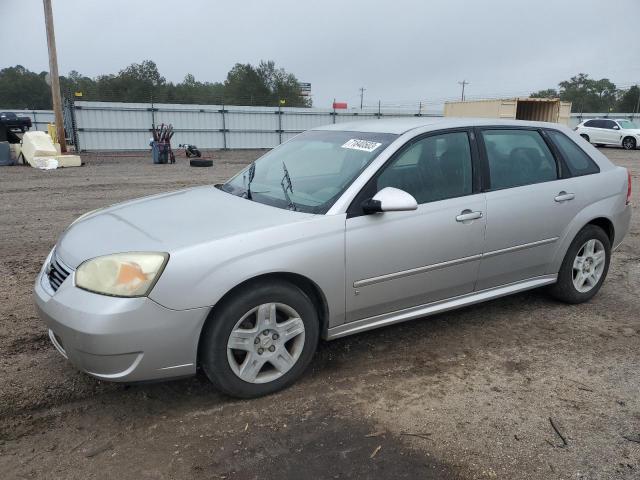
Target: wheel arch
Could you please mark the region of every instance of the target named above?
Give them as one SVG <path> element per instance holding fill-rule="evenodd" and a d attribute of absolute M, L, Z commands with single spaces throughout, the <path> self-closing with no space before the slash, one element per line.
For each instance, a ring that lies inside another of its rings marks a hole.
<path fill-rule="evenodd" d="M 604 230 L 613 248 L 615 237 L 615 228 L 612 219 L 605 215 L 600 214 L 596 214 L 590 217 L 577 219 L 576 218 L 568 228 L 555 254 L 549 270 L 545 273 L 557 273 L 568 250 L 574 239 L 582 229 L 589 225 L 594 225 Z"/>
<path fill-rule="evenodd" d="M 626 136 L 625 134 L 621 140 L 621 145 L 623 145 L 625 140 L 629 138 L 630 139 L 634 142 L 636 148 L 638 147 L 638 143 L 635 137 L 635 136 L 627 134 Z"/>
<path fill-rule="evenodd" d="M 228 290 L 210 310 L 201 328 L 198 339 L 197 357 L 197 362 L 199 362 L 202 336 L 204 330 L 224 301 L 240 290 L 248 288 L 255 284 L 266 283 L 282 282 L 291 284 L 299 288 L 310 298 L 316 309 L 320 323 L 320 337 L 325 339 L 328 328 L 329 318 L 329 309 L 327 300 L 325 295 L 321 288 L 311 279 L 301 274 L 289 272 L 272 272 L 258 275 L 245 280 Z"/>
<path fill-rule="evenodd" d="M 612 246 L 613 246 L 615 237 L 615 228 L 613 222 L 609 219 L 605 217 L 598 217 L 593 219 L 583 226 L 580 230 L 588 225 L 594 225 L 599 227 L 603 229 L 607 235 L 609 239 Z"/>

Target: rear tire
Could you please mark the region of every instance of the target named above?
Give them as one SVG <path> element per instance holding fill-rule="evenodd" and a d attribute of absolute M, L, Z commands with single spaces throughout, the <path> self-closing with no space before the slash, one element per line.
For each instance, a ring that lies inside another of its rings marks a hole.
<path fill-rule="evenodd" d="M 586 134 L 581 134 L 579 135 L 583 138 L 588 142 L 590 142 L 590 139 L 588 135 Z"/>
<path fill-rule="evenodd" d="M 270 394 L 289 386 L 301 376 L 313 357 L 319 340 L 319 319 L 313 303 L 304 292 L 292 284 L 286 282 L 266 283 L 252 285 L 233 294 L 216 307 L 203 329 L 200 344 L 200 363 L 206 375 L 217 388 L 228 395 L 241 398 L 254 398 Z"/>
<path fill-rule="evenodd" d="M 625 137 L 622 142 L 622 145 L 624 149 L 629 150 L 634 150 L 636 147 L 636 142 L 635 138 L 631 137 Z"/>
<path fill-rule="evenodd" d="M 611 245 L 608 235 L 600 227 L 593 225 L 587 225 L 577 234 L 566 253 L 559 272 L 557 283 L 550 287 L 550 293 L 557 299 L 566 303 L 575 304 L 586 302 L 595 296 L 600 289 L 607 275 L 611 254 Z"/>

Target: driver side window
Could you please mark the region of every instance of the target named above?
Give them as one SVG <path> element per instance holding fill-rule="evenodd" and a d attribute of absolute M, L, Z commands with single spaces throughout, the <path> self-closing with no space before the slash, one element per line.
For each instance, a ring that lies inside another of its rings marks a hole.
<path fill-rule="evenodd" d="M 376 192 L 388 186 L 398 188 L 412 195 L 419 204 L 467 195 L 472 193 L 472 164 L 469 140 L 467 132 L 455 132 L 426 137 L 413 143 L 403 150 L 384 170 L 377 178 Z"/>

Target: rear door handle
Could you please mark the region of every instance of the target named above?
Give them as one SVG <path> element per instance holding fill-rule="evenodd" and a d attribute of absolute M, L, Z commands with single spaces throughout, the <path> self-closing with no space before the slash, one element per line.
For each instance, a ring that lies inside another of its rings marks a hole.
<path fill-rule="evenodd" d="M 573 193 L 568 193 L 564 191 L 562 191 L 553 199 L 557 202 L 569 201 L 575 198 L 575 194 Z"/>
<path fill-rule="evenodd" d="M 464 209 L 457 217 L 456 215 L 456 221 L 459 222 L 463 222 L 482 218 L 484 214 L 480 211 L 472 211 L 468 209 Z"/>

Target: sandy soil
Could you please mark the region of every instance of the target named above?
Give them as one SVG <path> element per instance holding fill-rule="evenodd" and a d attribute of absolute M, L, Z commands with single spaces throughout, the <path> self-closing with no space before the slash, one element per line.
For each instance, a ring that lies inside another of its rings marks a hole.
<path fill-rule="evenodd" d="M 608 278 L 601 292 L 587 305 L 563 306 L 536 291 L 319 345 L 319 351 L 305 377 L 290 389 L 267 398 L 241 402 L 218 394 L 203 377 L 165 383 L 129 386 L 101 382 L 74 370 L 50 345 L 44 325 L 38 320 L 32 302 L 32 284 L 43 259 L 64 228 L 83 212 L 131 198 L 187 186 L 215 183 L 232 175 L 260 151 L 208 152 L 214 158 L 215 168 L 190 168 L 182 157 L 175 166 L 155 166 L 141 155 L 84 155 L 86 167 L 45 172 L 25 167 L 7 167 L 0 169 L 0 271 L 4 272 L 0 288 L 0 478 L 122 479 L 217 478 L 393 478 L 640 479 L 640 298 L 640 225 L 636 214 L 630 234 L 614 256 Z M 639 204 L 640 151 L 603 150 L 614 162 L 631 169 L 634 179 L 634 204 Z M 550 418 L 566 442 L 553 429 Z"/>

